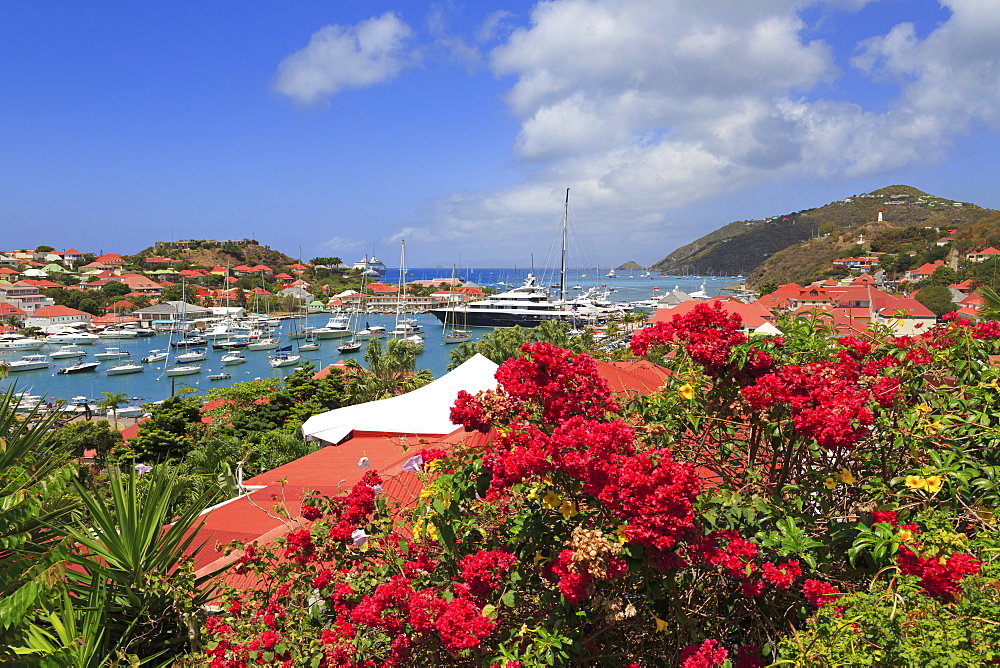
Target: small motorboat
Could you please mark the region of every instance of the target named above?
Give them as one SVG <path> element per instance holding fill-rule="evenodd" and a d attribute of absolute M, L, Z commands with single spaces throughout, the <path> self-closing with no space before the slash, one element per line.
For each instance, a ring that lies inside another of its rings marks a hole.
<path fill-rule="evenodd" d="M 62 359 L 77 358 L 86 356 L 87 352 L 75 344 L 62 345 L 58 350 L 48 354 L 51 359 Z"/>
<path fill-rule="evenodd" d="M 208 379 L 212 381 L 224 380 L 231 379 L 231 374 L 224 372 L 217 372 L 219 373 L 208 374 Z"/>
<path fill-rule="evenodd" d="M 81 373 L 95 370 L 96 368 L 100 366 L 100 362 L 85 362 L 81 360 L 73 364 L 73 365 L 61 368 L 55 373 L 60 374 L 68 374 Z"/>
<path fill-rule="evenodd" d="M 169 352 L 158 349 L 149 350 L 149 354 L 141 359 L 141 362 L 149 364 L 158 362 L 168 359 Z"/>
<path fill-rule="evenodd" d="M 235 365 L 245 363 L 247 362 L 247 357 L 238 352 L 231 352 L 222 356 L 221 359 L 223 365 Z"/>
<path fill-rule="evenodd" d="M 8 370 L 11 372 L 36 370 L 48 368 L 51 364 L 46 355 L 42 354 L 25 355 L 18 360 L 8 363 Z"/>

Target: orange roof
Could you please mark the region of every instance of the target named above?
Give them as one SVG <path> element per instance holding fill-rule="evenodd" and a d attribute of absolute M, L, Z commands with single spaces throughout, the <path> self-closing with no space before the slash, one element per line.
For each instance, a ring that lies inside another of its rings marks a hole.
<path fill-rule="evenodd" d="M 16 316 L 25 315 L 25 311 L 6 302 L 0 302 L 0 316 Z"/>
<path fill-rule="evenodd" d="M 670 322 L 677 315 L 686 315 L 700 304 L 706 303 L 711 304 L 716 303 L 721 304 L 723 310 L 731 314 L 735 313 L 740 316 L 744 327 L 756 328 L 772 319 L 772 312 L 767 306 L 757 303 L 749 304 L 721 299 L 712 299 L 708 300 L 688 300 L 672 308 L 658 308 L 649 322 Z"/>
<path fill-rule="evenodd" d="M 32 317 L 49 317 L 72 316 L 78 316 L 82 315 L 92 319 L 92 315 L 86 312 L 68 307 L 63 305 L 52 305 L 41 307 L 33 312 Z"/>

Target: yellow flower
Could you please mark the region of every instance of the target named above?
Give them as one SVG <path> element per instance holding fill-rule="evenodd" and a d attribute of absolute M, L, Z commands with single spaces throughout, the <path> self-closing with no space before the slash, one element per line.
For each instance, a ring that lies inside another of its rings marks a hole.
<path fill-rule="evenodd" d="M 848 469 L 845 468 L 840 471 L 839 477 L 842 482 L 847 485 L 854 485 L 857 481 L 856 479 Z"/>
<path fill-rule="evenodd" d="M 935 421 L 927 425 L 926 429 L 928 433 L 938 433 L 945 427 L 941 421 Z"/>
<path fill-rule="evenodd" d="M 533 562 L 536 567 L 539 565 L 549 561 L 549 558 L 544 556 L 540 551 L 536 551 Z"/>
<path fill-rule="evenodd" d="M 435 497 L 435 492 L 433 488 L 424 488 L 420 491 L 419 498 L 422 500 L 426 500 Z"/>
<path fill-rule="evenodd" d="M 918 417 L 924 417 L 927 415 L 929 415 L 932 410 L 931 406 L 925 403 L 922 403 L 915 406 Z"/>
<path fill-rule="evenodd" d="M 931 494 L 936 494 L 941 488 L 943 480 L 940 476 L 932 476 L 924 479 L 925 487 L 926 491 Z"/>
<path fill-rule="evenodd" d="M 829 489 L 833 489 L 836 488 L 838 483 L 831 477 L 827 477 L 824 481 L 824 485 Z"/>
<path fill-rule="evenodd" d="M 694 388 L 690 384 L 686 383 L 680 387 L 677 391 L 687 400 L 692 400 L 695 394 Z"/>
<path fill-rule="evenodd" d="M 547 509 L 555 509 L 559 504 L 559 496 L 552 490 L 548 490 L 544 497 L 542 502 L 544 507 Z"/>
<path fill-rule="evenodd" d="M 620 524 L 614 532 L 618 537 L 619 542 L 623 544 L 627 541 L 625 535 L 625 531 L 628 524 Z"/>
<path fill-rule="evenodd" d="M 900 529 L 897 534 L 900 540 L 904 542 L 909 542 L 913 540 L 913 535 L 911 531 L 904 529 Z"/>
<path fill-rule="evenodd" d="M 539 493 L 539 489 L 536 487 L 531 489 L 527 497 L 530 500 L 541 498 Z"/>
<path fill-rule="evenodd" d="M 905 484 L 908 488 L 913 489 L 924 489 L 926 485 L 925 481 L 922 477 L 914 475 L 908 475 L 905 480 Z"/>
<path fill-rule="evenodd" d="M 667 622 L 659 618 L 654 616 L 655 624 L 655 628 L 656 632 L 665 632 L 667 629 Z"/>
<path fill-rule="evenodd" d="M 565 520 L 568 520 L 574 516 L 578 514 L 575 504 L 573 501 L 567 499 L 562 502 L 559 510 Z"/>
<path fill-rule="evenodd" d="M 978 387 L 983 388 L 1000 389 L 1000 386 L 998 386 L 998 378 L 994 378 L 988 383 L 979 383 Z"/>
<path fill-rule="evenodd" d="M 438 532 L 435 524 L 428 522 L 426 525 L 426 534 L 429 539 L 433 540 L 437 540 L 438 536 Z"/>

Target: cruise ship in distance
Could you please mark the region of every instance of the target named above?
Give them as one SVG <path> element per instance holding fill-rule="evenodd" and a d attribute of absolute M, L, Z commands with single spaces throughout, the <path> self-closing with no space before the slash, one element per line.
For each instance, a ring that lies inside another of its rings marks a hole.
<path fill-rule="evenodd" d="M 373 255 L 370 259 L 367 255 L 363 259 L 356 262 L 353 267 L 354 270 L 362 271 L 366 276 L 384 276 L 387 271 L 387 266 Z"/>

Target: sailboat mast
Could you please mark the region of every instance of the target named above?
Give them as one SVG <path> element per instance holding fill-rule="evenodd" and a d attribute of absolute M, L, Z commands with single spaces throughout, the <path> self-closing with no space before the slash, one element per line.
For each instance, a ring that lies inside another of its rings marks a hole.
<path fill-rule="evenodd" d="M 570 188 L 567 188 L 566 191 L 562 231 L 561 267 L 560 276 L 560 300 L 565 301 L 567 296 L 566 287 L 566 266 L 567 244 L 568 216 L 568 201 Z"/>

